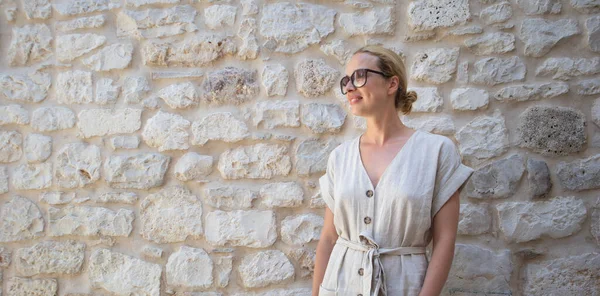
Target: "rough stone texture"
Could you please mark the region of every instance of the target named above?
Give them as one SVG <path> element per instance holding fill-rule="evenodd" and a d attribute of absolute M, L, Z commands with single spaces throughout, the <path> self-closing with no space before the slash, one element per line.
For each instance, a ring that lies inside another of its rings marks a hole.
<path fill-rule="evenodd" d="M 133 45 L 129 43 L 117 43 L 105 47 L 95 54 L 87 58 L 82 60 L 82 63 L 87 66 L 90 70 L 97 71 L 108 71 L 116 69 L 124 69 L 128 67 L 132 59 L 133 49 Z"/>
<path fill-rule="evenodd" d="M 488 92 L 482 89 L 470 88 L 457 88 L 452 90 L 450 97 L 453 110 L 471 111 L 481 109 L 487 109 L 489 101 L 489 96 Z"/>
<path fill-rule="evenodd" d="M 46 98 L 49 89 L 51 85 L 51 77 L 49 74 L 41 72 L 34 72 L 26 76 L 17 74 L 13 75 L 0 75 L 0 97 L 23 103 L 36 103 L 40 102 Z"/>
<path fill-rule="evenodd" d="M 312 292 L 310 288 L 298 288 L 284 289 L 281 288 L 269 290 L 265 292 L 261 292 L 257 293 L 247 292 L 232 294 L 232 296 L 310 296 Z M 210 296 L 212 295 L 207 295 Z"/>
<path fill-rule="evenodd" d="M 18 196 L 14 196 L 0 208 L 0 242 L 14 242 L 34 239 L 43 235 L 44 227 L 44 220 L 40 211 L 36 204 L 26 198 Z"/>
<path fill-rule="evenodd" d="M 190 82 L 183 82 L 185 83 L 173 84 L 168 86 L 160 90 L 156 95 L 163 100 L 169 107 L 174 109 L 181 108 L 186 108 L 196 106 L 199 100 L 199 96 L 194 85 Z"/>
<path fill-rule="evenodd" d="M 147 79 L 143 76 L 129 76 L 124 79 L 122 90 L 122 94 L 126 102 L 132 104 L 139 103 L 143 97 L 150 89 Z"/>
<path fill-rule="evenodd" d="M 353 52 L 351 49 L 351 45 L 347 42 L 343 40 L 334 40 L 334 41 L 323 43 L 320 47 L 322 52 L 329 56 L 333 56 L 341 63 L 339 64 L 345 65 L 350 58 Z"/>
<path fill-rule="evenodd" d="M 570 5 L 578 11 L 582 13 L 595 13 L 600 12 L 600 5 L 597 1 L 591 0 L 570 0 Z"/>
<path fill-rule="evenodd" d="M 520 146 L 544 155 L 556 156 L 561 155 L 567 155 L 578 152 L 583 150 L 586 143 L 585 125 L 585 116 L 581 111 L 571 108 L 564 107 L 538 106 L 534 106 L 525 110 L 519 117 L 519 124 L 517 128 L 517 132 L 520 139 Z"/>
<path fill-rule="evenodd" d="M 156 259 L 162 258 L 163 250 L 160 248 L 148 245 L 147 245 L 143 247 L 142 251 L 142 255 L 147 258 Z"/>
<path fill-rule="evenodd" d="M 479 16 L 483 23 L 487 25 L 495 24 L 504 22 L 512 18 L 513 13 L 512 8 L 509 2 L 502 2 L 497 4 L 489 6 L 481 11 Z"/>
<path fill-rule="evenodd" d="M 256 59 L 258 55 L 259 49 L 258 41 L 255 35 L 257 29 L 256 20 L 252 18 L 247 17 L 242 20 L 238 31 L 238 35 L 242 40 L 242 44 L 239 49 L 237 55 L 240 59 L 245 60 L 249 60 Z"/>
<path fill-rule="evenodd" d="M 124 133 L 132 133 L 140 129 L 141 125 L 141 119 L 142 109 L 137 109 L 126 108 L 122 109 L 88 109 L 81 111 L 78 115 L 78 127 L 84 138 L 88 138 L 96 136 L 101 136 Z"/>
<path fill-rule="evenodd" d="M 214 260 L 215 266 L 215 270 L 216 276 L 215 283 L 217 287 L 224 288 L 229 284 L 230 276 L 233 269 L 233 256 L 217 256 Z"/>
<path fill-rule="evenodd" d="M 528 264 L 525 269 L 525 277 L 524 294 L 535 296 L 542 295 L 546 295 L 550 292 L 559 295 L 595 295 L 599 284 L 597 276 L 600 271 L 600 255 L 597 253 L 587 253 L 573 256 L 565 256 L 561 258 Z"/>
<path fill-rule="evenodd" d="M 100 105 L 115 104 L 119 95 L 120 90 L 120 86 L 112 84 L 115 82 L 111 79 L 106 78 L 104 79 L 100 79 L 96 81 L 96 90 L 95 103 Z"/>
<path fill-rule="evenodd" d="M 75 192 L 67 193 L 62 191 L 58 191 L 56 192 L 43 192 L 40 196 L 40 202 L 46 203 L 52 205 L 56 205 L 67 204 L 74 200 L 76 196 Z"/>
<path fill-rule="evenodd" d="M 218 164 L 218 168 L 223 179 L 239 179 L 243 178 L 254 179 L 270 179 L 276 176 L 287 176 L 291 169 L 291 161 L 288 152 L 288 147 L 276 144 L 268 144 L 260 143 L 249 146 L 242 146 L 234 149 L 230 149 L 222 153 L 219 158 Z"/>
<path fill-rule="evenodd" d="M 48 19 L 51 14 L 51 5 L 49 0 L 33 0 L 29 1 L 22 1 L 23 5 L 23 9 L 28 20 L 29 19 Z"/>
<path fill-rule="evenodd" d="M 141 47 L 141 53 L 144 64 L 148 66 L 173 66 L 194 67 L 205 66 L 225 55 L 235 53 L 236 49 L 235 43 L 229 37 L 206 33 L 187 37 L 181 41 L 171 43 L 160 41 L 147 41 Z"/>
<path fill-rule="evenodd" d="M 547 58 L 536 70 L 536 76 L 552 76 L 553 79 L 565 80 L 569 80 L 574 77 L 586 75 L 591 75 L 600 73 L 600 58 L 597 57 L 588 59 L 584 58 L 575 58 L 561 57 L 559 58 Z"/>
<path fill-rule="evenodd" d="M 412 105 L 411 112 L 441 112 L 443 108 L 443 99 L 440 94 L 437 87 L 413 87 L 408 89 L 408 91 L 416 91 L 418 99 Z"/>
<path fill-rule="evenodd" d="M 484 55 L 501 54 L 510 52 L 515 49 L 515 38 L 513 34 L 501 32 L 493 32 L 495 33 L 490 33 L 480 36 L 471 38 L 465 40 L 465 46 L 472 52 L 477 55 Z"/>
<path fill-rule="evenodd" d="M 505 87 L 497 91 L 494 95 L 497 101 L 507 102 L 518 101 L 516 102 L 535 100 L 547 99 L 559 96 L 565 94 L 569 91 L 569 85 L 564 82 L 551 82 L 553 83 L 533 84 L 526 84 L 510 86 Z"/>
<path fill-rule="evenodd" d="M 237 142 L 247 138 L 251 135 L 245 122 L 236 118 L 231 112 L 219 112 L 210 114 L 197 121 L 193 122 L 191 129 L 193 136 L 191 141 L 192 145 L 204 145 L 210 141 L 223 141 L 229 143 Z"/>
<path fill-rule="evenodd" d="M 298 183 L 294 182 L 282 182 L 280 183 L 275 183 L 267 184 L 261 187 L 259 193 L 262 201 L 262 205 L 268 208 L 287 207 L 297 207 L 302 205 L 304 194 L 302 187 Z"/>
<path fill-rule="evenodd" d="M 183 181 L 187 181 L 194 180 L 201 181 L 208 176 L 212 172 L 213 160 L 212 156 L 205 155 L 201 155 L 197 153 L 193 152 L 188 152 L 181 157 L 177 162 L 174 168 L 175 175 L 178 180 Z"/>
<path fill-rule="evenodd" d="M 160 111 L 147 121 L 142 134 L 143 139 L 148 146 L 158 148 L 159 152 L 170 150 L 185 150 L 189 148 L 189 136 L 188 129 L 190 126 L 190 122 L 177 114 Z"/>
<path fill-rule="evenodd" d="M 274 211 L 256 211 L 258 210 L 246 211 L 238 210 L 226 212 L 218 210 L 210 212 L 206 216 L 206 226 L 206 239 L 211 245 L 218 246 L 223 246 L 226 244 L 230 246 L 243 246 L 251 248 L 264 248 L 273 245 L 277 239 L 276 219 Z"/>
<path fill-rule="evenodd" d="M 165 173 L 169 165 L 170 157 L 157 153 L 140 153 L 135 155 L 118 155 L 112 156 L 105 161 L 104 166 L 104 177 L 109 186 L 120 189 L 146 189 L 162 186 Z"/>
<path fill-rule="evenodd" d="M 48 235 L 54 237 L 71 235 L 84 236 L 107 236 L 128 237 L 133 229 L 134 212 L 126 209 L 119 209 L 116 211 L 101 207 L 77 206 L 68 205 L 67 207 L 61 208 L 50 207 L 48 210 Z"/>
<path fill-rule="evenodd" d="M 321 5 L 317 5 L 305 3 L 299 3 L 295 5 L 287 2 L 275 3 L 265 5 L 261 11 L 261 16 L 259 24 L 259 32 L 265 39 L 273 41 L 275 52 L 290 53 L 296 53 L 302 51 L 312 44 L 316 44 L 334 31 L 334 19 L 337 11 Z"/>
<path fill-rule="evenodd" d="M 7 287 L 6 291 L 8 296 L 19 296 L 23 295 L 34 296 L 53 296 L 57 295 L 58 283 L 56 279 L 32 279 L 17 277 L 13 277 L 7 281 Z"/>
<path fill-rule="evenodd" d="M 543 236 L 547 236 L 555 239 L 569 236 L 574 234 L 581 230 L 582 225 L 587 216 L 587 211 L 583 201 L 572 197 L 557 197 L 548 201 L 528 202 L 507 202 L 499 204 L 496 207 L 498 214 L 500 229 L 509 242 L 525 242 L 537 239 Z"/>
<path fill-rule="evenodd" d="M 559 179 L 562 186 L 564 188 L 571 191 L 579 191 L 600 188 L 600 155 L 594 155 L 587 158 L 569 162 L 561 161 L 556 166 L 556 174 Z"/>
<path fill-rule="evenodd" d="M 528 158 L 527 162 L 527 166 L 528 191 L 529 195 L 533 198 L 542 198 L 547 196 L 550 192 L 552 188 L 552 181 L 550 176 L 550 172 L 547 165 L 545 161 Z"/>
<path fill-rule="evenodd" d="M 55 30 L 62 32 L 70 32 L 75 31 L 81 29 L 90 29 L 99 28 L 105 25 L 106 19 L 105 15 L 96 15 L 94 16 L 77 18 L 72 20 L 62 21 L 57 21 L 55 24 Z"/>
<path fill-rule="evenodd" d="M 280 284 L 288 282 L 294 279 L 294 267 L 285 254 L 277 250 L 269 250 L 247 255 L 241 260 L 238 270 L 244 287 L 249 288 L 265 287 L 274 284 Z"/>
<path fill-rule="evenodd" d="M 576 88 L 577 94 L 582 95 L 593 95 L 600 94 L 600 78 L 595 78 L 591 79 L 583 80 L 579 81 L 576 85 Z"/>
<path fill-rule="evenodd" d="M 289 75 L 287 69 L 283 65 L 279 64 L 269 64 L 264 67 L 261 76 L 263 85 L 266 91 L 267 96 L 285 96 L 287 91 L 288 83 L 288 77 Z"/>
<path fill-rule="evenodd" d="M 360 35 L 383 34 L 387 34 L 391 35 L 394 34 L 396 22 L 394 12 L 394 7 L 389 6 L 387 7 L 383 7 L 371 9 L 362 12 L 348 13 L 341 13 L 338 20 L 339 26 L 344 29 L 345 33 L 350 36 Z"/>
<path fill-rule="evenodd" d="M 106 37 L 101 35 L 88 33 L 82 34 L 71 34 L 58 36 L 56 40 L 56 47 L 57 59 L 61 62 L 69 62 L 103 45 L 106 41 Z"/>
<path fill-rule="evenodd" d="M 12 124 L 19 125 L 25 125 L 29 124 L 30 120 L 29 116 L 28 111 L 21 106 L 22 105 L 13 104 L 11 105 L 0 106 L 0 125 L 8 125 Z"/>
<path fill-rule="evenodd" d="M 600 52 L 600 16 L 594 16 L 586 19 L 585 25 L 587 32 L 587 42 L 590 49 L 595 52 Z"/>
<path fill-rule="evenodd" d="M 83 187 L 97 181 L 100 177 L 100 169 L 102 161 L 101 154 L 101 149 L 95 145 L 90 145 L 83 143 L 72 143 L 64 146 L 59 151 L 56 157 L 55 177 L 58 186 L 64 188 L 72 188 Z"/>
<path fill-rule="evenodd" d="M 120 149 L 134 149 L 138 148 L 139 144 L 139 138 L 136 136 L 115 136 L 110 139 L 110 144 L 113 150 Z"/>
<path fill-rule="evenodd" d="M 441 84 L 450 81 L 454 73 L 456 72 L 457 62 L 459 54 L 459 48 L 434 48 L 418 52 L 414 59 L 411 70 L 411 79 L 434 84 Z"/>
<path fill-rule="evenodd" d="M 339 72 L 330 66 L 322 59 L 306 59 L 295 65 L 294 73 L 296 78 L 296 85 L 298 92 L 309 98 L 321 96 L 328 92 L 339 79 Z"/>
<path fill-rule="evenodd" d="M 479 60 L 474 63 L 474 73 L 472 73 L 470 79 L 472 83 L 492 86 L 503 83 L 522 81 L 525 79 L 526 67 L 522 60 L 516 56 L 512 56 L 514 57 L 506 58 L 490 57 Z"/>
<path fill-rule="evenodd" d="M 489 232 L 492 224 L 492 217 L 487 206 L 482 205 L 468 204 L 460 204 L 460 214 L 458 228 L 458 234 L 463 235 L 479 235 L 484 234 Z"/>
<path fill-rule="evenodd" d="M 517 0 L 516 2 L 522 11 L 527 15 L 557 14 L 560 13 L 562 9 L 562 5 L 561 1 L 557 0 L 541 0 L 543 1 L 535 0 Z"/>
<path fill-rule="evenodd" d="M 520 181 L 525 169 L 524 158 L 516 154 L 507 158 L 495 161 L 475 171 L 465 186 L 466 195 L 473 198 L 486 199 L 507 198 L 514 195 L 518 187 Z"/>
<path fill-rule="evenodd" d="M 41 242 L 29 248 L 24 248 L 18 249 L 15 253 L 15 261 L 17 272 L 23 276 L 31 276 L 41 274 L 51 274 L 55 273 L 62 274 L 74 274 L 80 272 L 84 259 L 86 244 L 70 240 L 67 241 L 47 241 Z"/>
<path fill-rule="evenodd" d="M 301 116 L 303 125 L 307 127 L 314 133 L 320 134 L 325 133 L 338 133 L 341 129 L 345 121 L 347 114 L 338 104 L 328 104 L 311 103 L 303 105 Z"/>
<path fill-rule="evenodd" d="M 300 127 L 300 106 L 299 101 L 260 101 L 262 102 L 257 102 L 253 110 L 245 114 L 246 119 L 252 119 L 254 126 L 258 127 L 260 126 L 266 129 L 273 129 L 279 127 Z"/>
<path fill-rule="evenodd" d="M 89 280 L 93 288 L 101 288 L 115 295 L 123 296 L 128 295 L 137 295 L 160 296 L 160 281 L 162 270 L 160 265 L 146 262 L 139 259 L 105 249 L 97 249 L 90 256 L 88 269 L 89 275 Z"/>
<path fill-rule="evenodd" d="M 281 223 L 281 235 L 282 241 L 290 245 L 301 245 L 306 244 L 314 240 L 319 240 L 324 221 L 322 216 L 314 214 L 303 214 L 296 216 L 287 216 Z"/>
<path fill-rule="evenodd" d="M 204 10 L 204 21 L 206 25 L 209 29 L 219 29 L 227 27 L 232 27 L 235 21 L 237 11 L 237 7 L 229 5 L 211 5 Z"/>
<path fill-rule="evenodd" d="M 140 233 L 144 239 L 158 243 L 165 243 L 185 241 L 187 237 L 196 238 L 203 233 L 202 222 L 202 204 L 189 190 L 181 186 L 169 186 L 156 193 L 148 195 L 140 205 L 141 224 L 142 224 Z M 171 215 L 164 215 L 168 212 Z"/>
<path fill-rule="evenodd" d="M 561 40 L 581 33 L 576 20 L 568 19 L 564 19 L 556 21 L 550 21 L 539 18 L 535 19 L 527 19 L 522 22 L 520 33 L 521 40 L 525 43 L 524 50 L 524 56 L 540 57 L 545 55 Z"/>
<path fill-rule="evenodd" d="M 471 16 L 469 9 L 469 2 L 465 0 L 443 0 L 436 3 L 422 0 L 411 2 L 408 6 L 408 12 L 409 18 L 408 23 L 413 31 L 428 31 L 436 28 L 451 27 L 456 25 L 465 23 Z"/>
<path fill-rule="evenodd" d="M 258 193 L 250 190 L 238 187 L 226 186 L 222 184 L 210 184 L 204 190 L 204 201 L 213 207 L 223 210 L 250 209 L 252 206 L 252 201 L 258 198 Z M 288 186 L 286 189 L 290 189 Z M 274 198 L 280 197 L 278 196 Z"/>
<path fill-rule="evenodd" d="M 193 32 L 197 30 L 194 20 L 197 13 L 196 9 L 189 5 L 181 5 L 163 9 L 131 10 L 124 10 L 118 14 L 116 22 L 117 24 L 117 36 L 122 37 L 126 37 L 130 36 L 138 39 L 145 38 L 155 38 L 172 36 L 189 32 Z"/>
<path fill-rule="evenodd" d="M 0 247 L 0 267 L 5 268 L 7 268 L 11 263 L 12 252 L 3 247 Z M 2 277 L 0 273 L 0 282 L 2 279 Z"/>
<path fill-rule="evenodd" d="M 213 262 L 206 251 L 200 248 L 193 248 L 185 246 L 181 246 L 178 251 L 173 253 L 170 255 L 166 264 L 166 274 L 167 284 L 171 286 L 194 289 L 205 289 L 210 287 L 213 283 Z"/>
<path fill-rule="evenodd" d="M 9 191 L 8 183 L 9 177 L 7 168 L 4 166 L 0 166 L 0 194 L 3 194 Z"/>
<path fill-rule="evenodd" d="M 593 208 L 593 211 L 591 217 L 591 223 L 590 232 L 593 236 L 595 239 L 597 244 L 600 245 L 600 198 L 597 202 L 596 200 L 596 204 Z M 0 257 L 0 261 L 2 261 L 1 258 L 1 254 Z"/>
<path fill-rule="evenodd" d="M 480 116 L 471 121 L 457 132 L 455 136 L 459 144 L 459 152 L 467 163 L 478 163 L 487 159 L 501 155 L 508 150 L 509 145 L 508 134 L 505 123 L 505 120 L 499 110 L 495 110 L 493 116 Z"/>
<path fill-rule="evenodd" d="M 249 70 L 233 67 L 225 67 L 225 68 L 208 73 L 203 82 L 201 87 L 203 91 L 202 98 L 203 102 L 216 105 L 231 104 L 235 105 L 244 103 L 255 98 L 260 90 L 259 84 L 256 78 L 257 74 L 255 70 Z"/>
<path fill-rule="evenodd" d="M 55 10 L 61 15 L 66 16 L 71 16 L 90 13 L 110 10 L 120 8 L 120 1 L 118 2 L 114 0 L 88 0 L 66 1 L 58 1 L 53 5 Z"/>
<path fill-rule="evenodd" d="M 58 74 L 56 88 L 56 98 L 58 103 L 67 105 L 92 103 L 93 99 L 92 77 L 91 72 L 76 70 L 74 71 L 66 71 Z"/>
<path fill-rule="evenodd" d="M 72 128 L 75 126 L 76 118 L 74 112 L 68 108 L 64 107 L 44 107 L 36 109 L 32 112 L 31 127 L 35 130 L 39 132 L 45 132 L 62 130 Z"/>
<path fill-rule="evenodd" d="M 12 184 L 15 189 L 22 190 L 38 190 L 48 188 L 52 186 L 52 163 L 42 163 L 38 164 L 24 164 L 19 166 L 14 169 L 12 177 Z"/>
<path fill-rule="evenodd" d="M 420 116 L 418 117 L 405 115 L 401 117 L 402 122 L 408 127 L 412 129 L 416 129 L 421 130 L 432 133 L 444 135 L 454 135 L 456 130 L 454 123 L 451 117 L 447 115 L 443 114 L 444 115 L 428 116 Z"/>
<path fill-rule="evenodd" d="M 23 152 L 22 146 L 23 142 L 22 136 L 19 132 L 15 131 L 0 131 L 0 163 L 8 163 L 17 161 L 21 159 Z"/>
<path fill-rule="evenodd" d="M 51 32 L 47 25 L 43 24 L 33 24 L 31 25 L 25 25 L 21 27 L 13 27 L 11 40 L 7 54 L 8 64 L 11 66 L 26 66 L 45 61 L 51 56 L 53 51 L 52 44 L 53 37 Z"/>

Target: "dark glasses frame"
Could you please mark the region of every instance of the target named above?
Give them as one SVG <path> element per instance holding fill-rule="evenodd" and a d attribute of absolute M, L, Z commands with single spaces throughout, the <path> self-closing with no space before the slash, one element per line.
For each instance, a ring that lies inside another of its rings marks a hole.
<path fill-rule="evenodd" d="M 348 83 L 350 81 L 355 88 L 360 88 L 364 86 L 367 82 L 367 77 L 369 72 L 381 75 L 384 77 L 392 77 L 380 71 L 373 70 L 364 68 L 360 69 L 357 69 L 352 73 L 350 77 L 346 76 L 342 77 L 340 81 L 340 88 L 343 95 L 347 94 L 347 91 L 345 91 L 345 88 Z M 363 71 L 365 79 L 364 78 L 364 83 L 357 85 L 356 86 L 355 81 L 356 73 L 359 71 Z"/>

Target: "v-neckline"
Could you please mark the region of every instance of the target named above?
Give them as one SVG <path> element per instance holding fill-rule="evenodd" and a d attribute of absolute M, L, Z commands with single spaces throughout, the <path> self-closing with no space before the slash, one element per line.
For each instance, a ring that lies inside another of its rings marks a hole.
<path fill-rule="evenodd" d="M 369 182 L 371 189 L 375 191 L 384 178 L 384 177 L 389 169 L 400 155 L 404 149 L 411 141 L 420 130 L 416 130 L 407 140 L 388 164 L 381 175 L 376 185 L 374 185 L 364 165 L 361 154 L 360 145 L 360 141 L 363 135 L 362 133 L 357 139 L 357 150 L 359 163 L 361 167 L 364 174 Z"/>

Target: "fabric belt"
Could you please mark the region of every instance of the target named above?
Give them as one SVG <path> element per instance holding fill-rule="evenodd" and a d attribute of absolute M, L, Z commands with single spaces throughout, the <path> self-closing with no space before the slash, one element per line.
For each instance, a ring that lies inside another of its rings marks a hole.
<path fill-rule="evenodd" d="M 387 248 L 380 248 L 378 244 L 369 236 L 363 234 L 359 235 L 361 243 L 348 240 L 339 236 L 336 243 L 346 247 L 350 249 L 364 252 L 366 267 L 364 268 L 363 293 L 364 296 L 387 296 L 387 291 L 385 273 L 382 262 L 380 258 L 381 255 L 392 255 L 397 256 L 419 254 L 425 254 L 425 247 L 409 247 Z M 375 282 L 374 294 L 371 294 L 372 282 Z"/>

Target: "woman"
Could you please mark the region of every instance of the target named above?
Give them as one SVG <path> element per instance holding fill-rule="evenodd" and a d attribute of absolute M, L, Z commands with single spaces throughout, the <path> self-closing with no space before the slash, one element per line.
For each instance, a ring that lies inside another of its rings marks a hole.
<path fill-rule="evenodd" d="M 417 98 L 415 91 L 407 92 L 406 74 L 403 63 L 397 54 L 379 46 L 366 46 L 353 55 L 346 68 L 346 76 L 340 80 L 341 90 L 348 100 L 353 114 L 367 118 L 367 129 L 361 136 L 345 142 L 332 151 L 329 157 L 326 174 L 319 179 L 322 196 L 327 205 L 324 225 L 317 248 L 313 285 L 313 295 L 325 296 L 336 295 L 354 295 L 363 296 L 380 295 L 395 296 L 418 295 L 422 296 L 439 295 L 447 278 L 452 262 L 459 215 L 459 191 L 474 170 L 462 164 L 456 145 L 449 138 L 423 131 L 412 130 L 402 124 L 397 112 L 408 114 Z M 425 247 L 433 240 L 431 263 L 425 255 Z"/>

